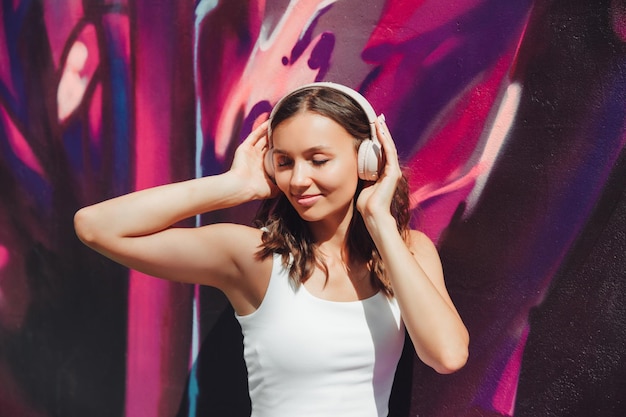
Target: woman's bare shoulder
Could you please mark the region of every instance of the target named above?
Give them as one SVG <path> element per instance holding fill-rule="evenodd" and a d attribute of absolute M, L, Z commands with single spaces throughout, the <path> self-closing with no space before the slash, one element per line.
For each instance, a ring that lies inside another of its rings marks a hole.
<path fill-rule="evenodd" d="M 232 260 L 234 269 L 227 274 L 228 278 L 217 286 L 224 291 L 237 313 L 241 315 L 249 314 L 257 308 L 263 299 L 268 286 L 273 264 L 273 257 L 262 258 L 257 256 L 262 244 L 262 230 L 244 225 L 224 223 L 206 226 L 206 231 L 211 230 L 220 238 L 222 247 L 228 253 Z"/>

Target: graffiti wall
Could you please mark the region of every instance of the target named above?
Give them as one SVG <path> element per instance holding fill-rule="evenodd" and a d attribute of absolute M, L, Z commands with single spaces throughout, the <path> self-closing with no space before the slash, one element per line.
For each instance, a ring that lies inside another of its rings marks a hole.
<path fill-rule="evenodd" d="M 443 417 L 498 416 L 623 416 L 626 411 L 626 119 L 626 3 L 622 0 L 195 0 L 3 0 L 0 10 L 0 417 L 45 417 L 100 416 L 154 417 L 245 416 L 249 408 L 239 328 L 223 296 L 214 289 L 164 282 L 118 266 L 82 246 L 74 234 L 72 220 L 77 208 L 138 189 L 227 170 L 235 147 L 268 112 L 280 96 L 297 85 L 318 80 L 341 82 L 361 91 L 386 118 L 410 177 L 414 224 L 438 243 L 448 288 L 472 336 L 468 366 L 453 375 L 438 375 L 405 350 L 396 377 L 389 415 Z M 187 226 L 220 221 L 251 222 L 255 207 L 251 205 L 188 220 Z"/>

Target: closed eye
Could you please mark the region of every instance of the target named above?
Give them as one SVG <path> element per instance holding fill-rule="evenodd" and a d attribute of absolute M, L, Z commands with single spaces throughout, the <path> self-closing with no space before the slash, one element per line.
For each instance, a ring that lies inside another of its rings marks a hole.
<path fill-rule="evenodd" d="M 276 160 L 276 166 L 279 167 L 285 167 L 289 166 L 292 162 L 291 159 L 288 158 L 284 156 L 279 156 Z"/>
<path fill-rule="evenodd" d="M 328 159 L 313 159 L 312 162 L 313 165 L 317 166 L 321 166 L 328 162 L 330 160 Z"/>

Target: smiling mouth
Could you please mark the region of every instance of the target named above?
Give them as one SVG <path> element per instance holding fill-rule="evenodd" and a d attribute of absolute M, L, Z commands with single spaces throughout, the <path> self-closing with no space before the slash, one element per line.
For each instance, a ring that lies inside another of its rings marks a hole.
<path fill-rule="evenodd" d="M 294 196 L 294 198 L 298 205 L 305 207 L 310 207 L 322 197 L 319 193 L 315 195 L 308 195 Z"/>

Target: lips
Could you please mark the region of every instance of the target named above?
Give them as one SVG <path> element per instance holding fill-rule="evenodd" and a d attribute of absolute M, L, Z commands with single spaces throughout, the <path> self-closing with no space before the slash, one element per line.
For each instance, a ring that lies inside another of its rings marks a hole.
<path fill-rule="evenodd" d="M 322 197 L 319 193 L 314 195 L 304 195 L 294 196 L 294 199 L 297 204 L 303 207 L 310 207 Z"/>

